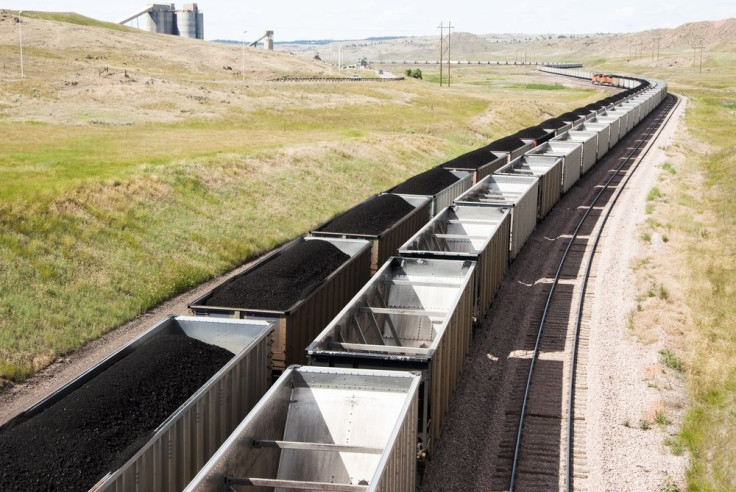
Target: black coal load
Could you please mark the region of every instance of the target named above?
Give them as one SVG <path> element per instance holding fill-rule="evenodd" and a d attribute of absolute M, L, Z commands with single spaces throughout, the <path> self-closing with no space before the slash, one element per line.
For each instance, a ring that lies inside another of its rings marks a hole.
<path fill-rule="evenodd" d="M 82 386 L 40 413 L 28 418 L 18 417 L 0 429 L 0 491 L 88 490 L 109 472 L 118 469 L 150 439 L 154 430 L 232 358 L 233 354 L 226 350 L 183 335 L 162 335 L 152 339 Z"/>
<path fill-rule="evenodd" d="M 439 167 L 447 169 L 477 169 L 482 166 L 491 162 L 497 158 L 486 146 L 484 146 L 457 157 L 440 165 Z"/>
<path fill-rule="evenodd" d="M 554 133 L 547 130 L 540 126 L 532 126 L 519 131 L 512 136 L 514 136 L 523 139 L 534 140 L 536 145 L 537 145 L 551 139 L 554 135 Z"/>
<path fill-rule="evenodd" d="M 567 112 L 562 114 L 557 117 L 559 120 L 571 122 L 575 121 L 579 119 L 581 117 L 573 112 Z"/>
<path fill-rule="evenodd" d="M 366 201 L 338 216 L 320 228 L 319 231 L 346 234 L 379 235 L 388 229 L 415 209 L 410 203 L 398 196 L 390 194 L 383 194 Z"/>
<path fill-rule="evenodd" d="M 351 257 L 331 243 L 323 240 L 309 240 L 300 242 L 249 270 L 233 278 L 213 291 L 203 302 L 204 305 L 220 307 L 281 311 L 286 311 L 298 301 L 304 298 L 339 267 Z"/>
<path fill-rule="evenodd" d="M 550 128 L 556 130 L 565 126 L 569 124 L 569 123 L 558 118 L 551 118 L 538 125 L 543 128 Z"/>
<path fill-rule="evenodd" d="M 446 169 L 440 167 L 436 167 L 412 177 L 390 190 L 393 193 L 415 195 L 420 195 L 433 196 L 444 190 L 459 180 L 460 178 Z"/>
<path fill-rule="evenodd" d="M 512 152 L 518 149 L 527 145 L 525 142 L 518 137 L 514 136 L 508 136 L 497 140 L 488 145 L 488 149 L 492 151 L 503 152 Z"/>

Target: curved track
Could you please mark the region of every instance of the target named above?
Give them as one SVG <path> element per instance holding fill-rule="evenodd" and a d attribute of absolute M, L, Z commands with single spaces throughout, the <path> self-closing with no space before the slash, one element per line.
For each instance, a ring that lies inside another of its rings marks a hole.
<path fill-rule="evenodd" d="M 671 95 L 634 131 L 635 139 L 605 182 L 597 187 L 598 191 L 584 211 L 569 239 L 560 259 L 550 287 L 538 327 L 520 411 L 508 488 L 510 492 L 517 488 L 527 490 L 540 486 L 544 488 L 551 485 L 546 478 L 555 475 L 553 468 L 564 465 L 564 486 L 567 491 L 572 490 L 576 473 L 584 477 L 584 462 L 584 450 L 574 454 L 576 437 L 585 435 L 576 431 L 576 391 L 579 372 L 584 374 L 585 368 L 578 364 L 579 352 L 587 350 L 587 327 L 583 320 L 584 316 L 586 290 L 596 249 L 606 222 L 623 189 L 666 121 L 670 118 L 679 100 Z M 561 415 L 551 415 L 540 408 L 549 395 L 545 388 L 545 372 L 535 372 L 543 344 L 552 343 L 567 338 L 561 360 L 568 366 L 569 383 L 566 395 L 559 396 L 567 399 L 566 411 Z M 547 462 L 545 450 L 551 432 L 555 441 L 562 415 L 565 420 L 565 438 L 562 444 L 566 451 L 564 463 L 557 463 L 557 452 L 552 452 L 553 462 Z M 571 303 L 575 305 L 575 316 L 571 312 Z M 572 333 L 571 341 L 565 332 Z M 580 273 L 580 267 L 584 264 L 584 270 Z"/>

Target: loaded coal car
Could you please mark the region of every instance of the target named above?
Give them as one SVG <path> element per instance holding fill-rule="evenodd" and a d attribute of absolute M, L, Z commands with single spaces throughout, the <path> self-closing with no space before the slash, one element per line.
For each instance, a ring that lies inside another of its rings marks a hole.
<path fill-rule="evenodd" d="M 520 139 L 519 137 L 513 136 L 508 136 L 496 140 L 487 146 L 488 149 L 499 156 L 506 156 L 508 162 L 522 155 L 534 147 L 534 143 Z"/>
<path fill-rule="evenodd" d="M 398 253 L 403 257 L 430 258 L 476 261 L 475 290 L 476 300 L 474 314 L 476 320 L 482 319 L 488 310 L 508 267 L 511 221 L 510 209 L 479 206 L 454 205 L 445 209 L 400 248 Z"/>
<path fill-rule="evenodd" d="M 438 166 L 447 170 L 460 171 L 464 171 L 473 174 L 472 183 L 473 185 L 485 177 L 491 174 L 508 162 L 506 154 L 500 155 L 495 154 L 485 146 L 457 157 Z"/>
<path fill-rule="evenodd" d="M 512 135 L 526 141 L 530 141 L 535 147 L 549 140 L 555 136 L 555 132 L 541 126 L 533 126 L 521 130 Z"/>
<path fill-rule="evenodd" d="M 327 326 L 307 348 L 310 365 L 320 366 L 411 371 L 421 374 L 418 446 L 420 460 L 433 451 L 462 370 L 463 363 L 470 347 L 474 298 L 473 294 L 475 263 L 466 261 L 394 257 L 387 261 L 371 280 Z"/>
<path fill-rule="evenodd" d="M 370 266 L 371 274 L 375 273 L 386 260 L 395 254 L 399 246 L 430 220 L 431 198 L 427 196 L 413 196 L 390 193 L 383 193 L 371 197 L 350 209 L 334 217 L 311 232 L 312 236 L 324 238 L 351 238 L 371 241 Z"/>
<path fill-rule="evenodd" d="M 537 219 L 539 178 L 531 176 L 503 176 L 495 174 L 483 179 L 467 192 L 456 199 L 455 204 L 459 205 L 482 206 L 507 208 L 511 210 L 511 225 L 509 251 L 509 259 L 514 259 L 536 226 Z"/>
<path fill-rule="evenodd" d="M 558 118 L 550 118 L 537 125 L 540 127 L 552 133 L 556 136 L 572 128 L 572 123 L 568 121 L 564 121 Z"/>
<path fill-rule="evenodd" d="M 370 242 L 362 239 L 320 238 L 307 236 L 299 238 L 279 248 L 250 267 L 212 290 L 189 305 L 190 311 L 199 316 L 226 317 L 240 319 L 266 319 L 276 324 L 271 351 L 274 374 L 277 375 L 292 363 L 306 362 L 303 349 L 368 280 L 370 276 Z"/>
<path fill-rule="evenodd" d="M 561 191 L 563 170 L 562 157 L 554 155 L 537 155 L 527 153 L 504 166 L 497 171 L 495 175 L 526 176 L 538 177 L 538 202 L 537 219 L 543 219 L 560 199 Z"/>
<path fill-rule="evenodd" d="M 454 199 L 472 186 L 473 182 L 473 173 L 461 170 L 451 170 L 441 167 L 435 167 L 412 177 L 392 188 L 388 192 L 406 196 L 427 196 L 431 198 L 430 218 L 452 203 Z"/>
<path fill-rule="evenodd" d="M 416 431 L 419 377 L 408 372 L 325 368 L 290 366 L 186 488 L 187 492 L 220 492 L 240 490 L 240 486 L 265 490 L 358 491 L 375 492 L 414 491 L 416 486 Z"/>
<path fill-rule="evenodd" d="M 576 112 L 570 111 L 557 116 L 557 119 L 564 121 L 571 124 L 573 128 L 574 127 L 584 122 L 585 121 L 585 117 L 578 114 Z"/>
<path fill-rule="evenodd" d="M 582 107 L 573 110 L 569 113 L 572 113 L 581 117 L 582 117 L 587 120 L 593 117 L 594 117 L 597 112 L 597 111 L 587 107 Z"/>
<path fill-rule="evenodd" d="M 129 343 L 0 428 L 0 489 L 9 491 L 34 490 L 62 490 L 181 491 L 268 389 L 270 374 L 268 363 L 268 342 L 273 326 L 267 322 L 172 316 L 161 321 Z"/>

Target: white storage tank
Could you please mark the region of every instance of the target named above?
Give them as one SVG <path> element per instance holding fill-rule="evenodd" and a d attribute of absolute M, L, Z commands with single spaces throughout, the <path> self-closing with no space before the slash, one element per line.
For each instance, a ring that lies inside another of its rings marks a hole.
<path fill-rule="evenodd" d="M 191 38 L 196 39 L 197 35 L 197 12 L 190 10 L 184 10 L 177 12 L 176 21 L 178 32 L 181 37 Z"/>

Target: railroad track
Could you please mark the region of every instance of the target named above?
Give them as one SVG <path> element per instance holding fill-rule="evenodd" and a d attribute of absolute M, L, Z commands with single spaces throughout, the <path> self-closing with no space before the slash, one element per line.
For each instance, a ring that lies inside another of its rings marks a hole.
<path fill-rule="evenodd" d="M 680 101 L 674 96 L 670 95 L 619 144 L 617 154 L 605 157 L 609 167 L 604 180 L 584 205 L 577 208 L 577 218 L 571 222 L 554 272 L 544 279 L 546 299 L 542 305 L 536 306 L 525 346 L 534 348 L 525 355 L 529 359 L 528 370 L 520 371 L 511 385 L 513 396 L 505 415 L 504 429 L 492 486 L 493 490 L 570 490 L 583 484 L 587 478 L 586 437 L 587 367 L 589 316 L 587 305 L 594 294 L 588 288 L 595 252 L 607 219 L 623 189 Z"/>

